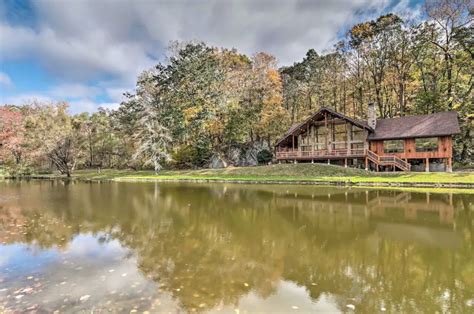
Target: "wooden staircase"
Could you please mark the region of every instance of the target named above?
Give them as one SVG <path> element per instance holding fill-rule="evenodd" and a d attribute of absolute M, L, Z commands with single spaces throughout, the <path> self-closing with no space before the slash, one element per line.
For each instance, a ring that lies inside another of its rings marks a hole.
<path fill-rule="evenodd" d="M 367 158 L 371 161 L 377 165 L 382 166 L 393 166 L 403 171 L 410 171 L 411 167 L 411 166 L 408 162 L 404 161 L 404 160 L 392 155 L 387 155 L 381 156 L 369 150 L 367 150 Z"/>

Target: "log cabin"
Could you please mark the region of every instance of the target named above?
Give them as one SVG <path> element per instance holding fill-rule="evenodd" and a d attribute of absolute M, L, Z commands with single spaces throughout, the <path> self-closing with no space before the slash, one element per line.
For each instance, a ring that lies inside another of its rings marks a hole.
<path fill-rule="evenodd" d="M 322 108 L 305 120 L 292 126 L 280 140 L 275 145 L 277 162 L 324 162 L 362 168 L 379 171 L 391 170 L 396 171 L 452 171 L 453 136 L 460 133 L 460 129 L 456 112 L 441 112 L 432 114 L 383 119 L 377 119 L 375 105 L 369 104 L 367 121 L 357 120 L 326 107 Z"/>

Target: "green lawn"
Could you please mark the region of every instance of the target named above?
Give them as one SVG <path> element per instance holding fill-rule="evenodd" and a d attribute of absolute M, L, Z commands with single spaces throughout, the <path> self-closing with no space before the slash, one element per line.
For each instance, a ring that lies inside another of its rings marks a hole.
<path fill-rule="evenodd" d="M 362 170 L 322 164 L 282 164 L 268 166 L 246 167 L 231 167 L 224 169 L 185 170 L 175 171 L 165 170 L 156 175 L 151 171 L 109 170 L 102 170 L 100 174 L 95 170 L 78 170 L 73 174 L 73 178 L 92 180 L 118 180 L 122 181 L 129 180 L 198 180 L 221 181 L 247 181 L 252 182 L 256 181 L 269 182 L 273 181 L 278 182 L 333 182 L 356 183 L 415 184 L 427 183 L 436 185 L 443 184 L 474 185 L 474 172 L 436 173 L 381 173 L 369 172 Z M 47 178 L 56 178 L 57 174 L 41 176 Z"/>

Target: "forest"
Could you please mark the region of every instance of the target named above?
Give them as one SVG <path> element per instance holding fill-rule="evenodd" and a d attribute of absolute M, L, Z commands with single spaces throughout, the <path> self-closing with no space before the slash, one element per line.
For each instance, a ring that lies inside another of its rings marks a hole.
<path fill-rule="evenodd" d="M 277 59 L 269 53 L 260 52 L 250 56 L 241 53 L 236 49 L 214 47 L 202 42 L 172 42 L 169 46 L 166 60 L 150 69 L 145 69 L 137 79 L 135 92 L 125 94 L 126 98 L 116 110 L 101 109 L 93 113 L 69 114 L 67 102 L 49 103 L 32 101 L 19 106 L 5 104 L 0 107 L 0 163 L 9 173 L 21 175 L 56 170 L 69 177 L 75 169 L 92 168 L 117 168 L 146 169 L 215 167 L 224 164 L 247 166 L 271 161 L 273 145 L 293 123 L 300 121 L 324 105 L 354 118 L 366 120 L 368 102 L 376 103 L 378 117 L 383 118 L 430 113 L 453 110 L 458 113 L 462 134 L 455 137 L 454 153 L 456 165 L 473 165 L 473 131 L 474 127 L 473 92 L 474 57 L 473 14 L 469 10 L 469 0 L 447 1 L 428 1 L 424 7 L 423 21 L 407 21 L 394 14 L 388 14 L 354 25 L 332 49 L 319 53 L 311 48 L 304 58 L 290 66 L 279 67 Z"/>

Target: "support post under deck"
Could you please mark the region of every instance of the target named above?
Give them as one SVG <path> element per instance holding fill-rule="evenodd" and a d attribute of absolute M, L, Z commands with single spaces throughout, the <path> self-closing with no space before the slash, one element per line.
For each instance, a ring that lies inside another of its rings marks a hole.
<path fill-rule="evenodd" d="M 452 158 L 447 158 L 447 167 L 446 171 L 448 172 L 452 172 Z"/>

